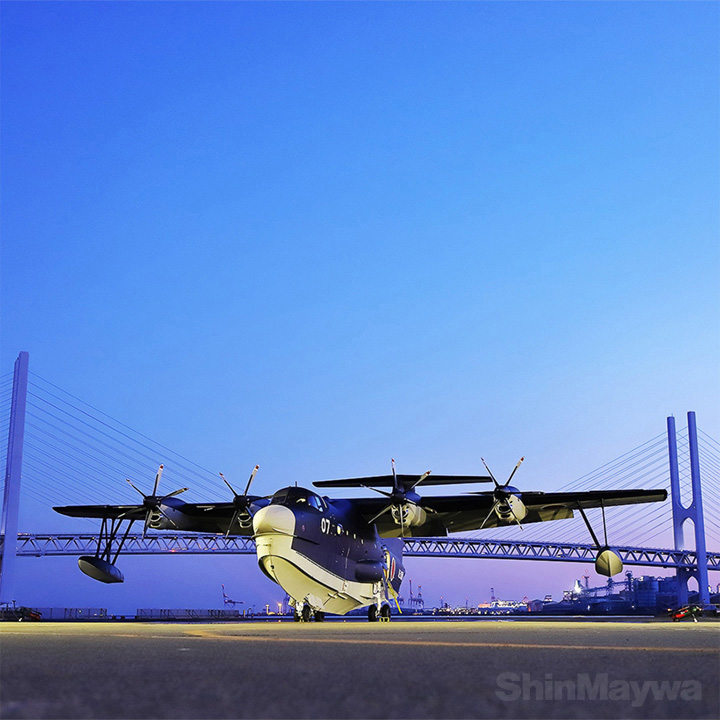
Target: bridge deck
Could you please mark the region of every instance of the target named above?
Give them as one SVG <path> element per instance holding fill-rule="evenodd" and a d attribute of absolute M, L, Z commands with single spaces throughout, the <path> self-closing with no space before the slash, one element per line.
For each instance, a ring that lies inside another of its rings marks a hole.
<path fill-rule="evenodd" d="M 596 547 L 588 544 L 443 537 L 439 538 L 405 538 L 405 555 L 411 557 L 455 557 L 576 562 L 594 562 Z M 124 554 L 255 554 L 255 545 L 251 537 L 179 533 L 156 533 L 144 537 L 140 534 L 128 535 L 122 550 Z M 17 556 L 94 555 L 98 546 L 98 535 L 94 534 L 19 534 L 17 541 Z M 613 547 L 626 565 L 678 568 L 693 568 L 697 565 L 695 551 L 637 547 Z M 709 570 L 720 570 L 720 553 L 707 552 Z"/>

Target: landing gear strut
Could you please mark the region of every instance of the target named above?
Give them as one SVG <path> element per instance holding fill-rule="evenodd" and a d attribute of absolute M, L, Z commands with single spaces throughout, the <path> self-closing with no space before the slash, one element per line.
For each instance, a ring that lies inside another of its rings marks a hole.
<path fill-rule="evenodd" d="M 621 572 L 623 568 L 622 560 L 616 552 L 610 549 L 608 545 L 604 506 L 601 499 L 602 518 L 605 544 L 601 545 L 579 501 L 577 503 L 577 507 L 586 525 L 598 551 L 595 563 L 595 568 L 598 573 L 606 576 L 611 577 Z"/>

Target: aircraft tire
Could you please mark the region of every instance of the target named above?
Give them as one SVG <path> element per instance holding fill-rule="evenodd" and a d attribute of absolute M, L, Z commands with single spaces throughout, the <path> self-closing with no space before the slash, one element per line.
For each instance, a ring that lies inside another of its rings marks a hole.
<path fill-rule="evenodd" d="M 315 611 L 314 616 L 315 621 L 318 622 L 323 622 L 325 619 L 325 613 L 321 611 Z"/>
<path fill-rule="evenodd" d="M 383 605 L 380 610 L 380 618 L 385 621 L 389 621 L 391 616 L 390 607 L 389 605 Z"/>
<path fill-rule="evenodd" d="M 378 617 L 377 607 L 375 604 L 371 604 L 368 608 L 368 618 L 369 622 L 378 622 Z"/>
<path fill-rule="evenodd" d="M 301 617 L 303 622 L 310 622 L 311 610 L 310 606 L 306 604 L 306 605 L 303 606 L 302 611 Z"/>
<path fill-rule="evenodd" d="M 299 614 L 297 610 L 294 610 L 293 614 L 293 618 L 294 622 L 299 622 L 301 621 L 301 617 L 300 612 Z"/>

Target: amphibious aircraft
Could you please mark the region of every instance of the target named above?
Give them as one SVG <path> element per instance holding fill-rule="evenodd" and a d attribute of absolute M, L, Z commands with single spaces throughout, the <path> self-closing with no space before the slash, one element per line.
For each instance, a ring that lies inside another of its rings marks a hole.
<path fill-rule="evenodd" d="M 483 460 L 488 476 L 431 475 L 429 471 L 421 475 L 397 474 L 393 459 L 391 475 L 320 481 L 312 483 L 317 488 L 367 488 L 380 496 L 335 500 L 303 487 L 287 486 L 267 497 L 249 494 L 258 466 L 254 467 L 243 493 L 238 493 L 220 472 L 220 476 L 233 494 L 232 502 L 189 504 L 176 497 L 189 488 L 182 488 L 166 494 L 158 493 L 163 466 L 159 467 L 152 493 L 147 495 L 127 480 L 142 497 L 142 504 L 71 506 L 53 508 L 63 515 L 101 519 L 101 526 L 96 554 L 79 558 L 79 568 L 90 577 L 105 583 L 123 582 L 123 575 L 115 564 L 133 524 L 140 520 L 147 529 L 253 536 L 260 569 L 287 592 L 297 620 L 323 620 L 326 613 L 342 614 L 367 605 L 369 621 L 390 618 L 390 605 L 396 598 L 404 575 L 402 553 L 404 537 L 438 537 L 451 533 L 572 518 L 576 510 L 582 516 L 597 548 L 596 571 L 609 577 L 622 571 L 622 560 L 605 544 L 600 544 L 584 510 L 601 507 L 605 526 L 604 507 L 662 501 L 668 496 L 665 490 L 612 490 L 550 493 L 522 491 L 510 484 L 524 458 L 520 459 L 505 484 L 499 484 Z M 456 495 L 419 496 L 419 486 L 442 486 L 493 482 L 493 489 Z M 124 520 L 128 522 L 124 533 L 119 533 Z"/>

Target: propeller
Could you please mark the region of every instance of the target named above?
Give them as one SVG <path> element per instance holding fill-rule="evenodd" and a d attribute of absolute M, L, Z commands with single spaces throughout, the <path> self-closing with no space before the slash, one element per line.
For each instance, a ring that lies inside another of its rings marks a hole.
<path fill-rule="evenodd" d="M 251 502 L 248 496 L 249 489 L 259 469 L 257 464 L 251 473 L 243 494 L 238 494 L 221 472 L 219 474 L 233 494 L 233 505 L 235 510 L 227 530 L 225 537 L 227 538 L 233 525 L 237 522 L 242 526 L 244 522 L 252 519 L 252 514 L 249 509 Z"/>
<path fill-rule="evenodd" d="M 493 492 L 494 502 L 488 514 L 481 525 L 480 530 L 484 527 L 493 512 L 497 513 L 499 517 L 503 517 L 507 518 L 512 517 L 522 530 L 521 519 L 525 517 L 526 512 L 525 507 L 520 499 L 520 492 L 510 484 L 516 472 L 524 460 L 524 456 L 520 458 L 504 485 L 500 485 L 496 479 L 483 458 L 481 458 L 482 462 L 495 485 Z M 521 515 L 519 518 L 513 507 L 513 503 L 517 503 L 517 508 Z"/>
<path fill-rule="evenodd" d="M 396 517 L 400 517 L 401 537 L 404 537 L 404 531 L 406 508 L 407 504 L 417 506 L 420 498 L 413 490 L 430 475 L 432 471 L 427 471 L 411 484 L 409 486 L 405 486 L 399 482 L 397 477 L 394 458 L 391 460 L 393 483 L 393 489 L 390 493 L 368 485 L 363 486 L 388 498 L 389 502 L 386 506 L 369 521 L 371 525 L 376 522 L 378 518 L 387 512 L 396 509 Z"/>
<path fill-rule="evenodd" d="M 154 511 L 159 513 L 163 516 L 177 529 L 177 524 L 168 516 L 162 507 L 162 503 L 167 499 L 178 495 L 188 490 L 187 486 L 170 493 L 160 496 L 157 493 L 160 480 L 165 466 L 161 464 L 156 475 L 152 494 L 146 495 L 132 483 L 132 481 L 126 478 L 131 487 L 143 497 L 143 507 L 147 510 L 144 523 L 143 536 L 144 537 L 151 521 L 151 516 Z"/>

